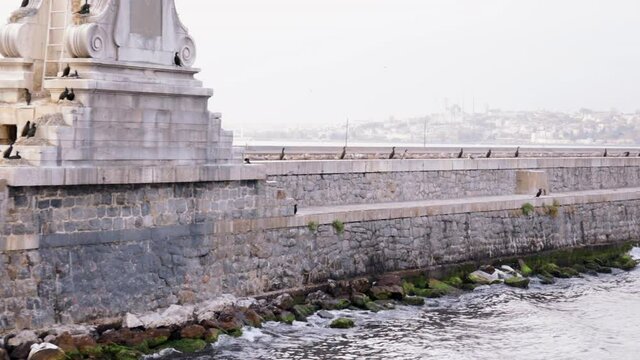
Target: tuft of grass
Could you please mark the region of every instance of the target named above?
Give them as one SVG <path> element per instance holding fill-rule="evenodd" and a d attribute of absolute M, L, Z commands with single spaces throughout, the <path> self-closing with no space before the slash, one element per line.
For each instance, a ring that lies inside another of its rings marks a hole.
<path fill-rule="evenodd" d="M 308 228 L 311 232 L 315 232 L 314 233 L 318 231 L 319 225 L 318 223 L 314 221 L 310 221 L 307 225 Z"/>
<path fill-rule="evenodd" d="M 558 216 L 560 205 L 558 201 L 554 200 L 552 204 L 553 205 L 543 205 L 544 213 L 554 218 Z"/>
<path fill-rule="evenodd" d="M 521 206 L 522 213 L 526 216 L 528 216 L 534 212 L 535 210 L 534 206 L 530 203 L 526 203 Z"/>
<path fill-rule="evenodd" d="M 345 227 L 344 223 L 342 221 L 338 220 L 334 220 L 332 224 L 332 225 L 335 230 L 339 235 L 344 233 Z"/>

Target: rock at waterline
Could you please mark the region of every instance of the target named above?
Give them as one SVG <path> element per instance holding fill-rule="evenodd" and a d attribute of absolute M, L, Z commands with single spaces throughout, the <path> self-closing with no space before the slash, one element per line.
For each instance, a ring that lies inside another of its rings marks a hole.
<path fill-rule="evenodd" d="M 425 302 L 424 298 L 416 296 L 408 296 L 403 299 L 403 302 L 408 305 L 415 306 L 422 306 L 426 303 Z"/>
<path fill-rule="evenodd" d="M 384 310 L 384 308 L 376 303 L 371 301 L 365 304 L 365 308 L 370 311 L 376 313 L 374 312 L 378 312 Z"/>
<path fill-rule="evenodd" d="M 287 324 L 291 325 L 295 319 L 295 315 L 290 312 L 286 311 L 282 311 L 279 317 L 279 320 L 284 323 Z"/>
<path fill-rule="evenodd" d="M 518 262 L 520 268 L 520 272 L 525 276 L 530 276 L 533 274 L 533 270 L 521 259 L 519 259 Z"/>
<path fill-rule="evenodd" d="M 490 274 L 481 270 L 478 270 L 473 272 L 468 275 L 468 279 L 473 283 L 481 285 L 489 285 L 498 280 L 498 275 L 494 273 Z"/>
<path fill-rule="evenodd" d="M 393 285 L 383 286 L 375 285 L 370 290 L 370 294 L 373 299 L 379 300 L 383 300 L 394 299 L 401 300 L 404 296 L 404 291 L 401 285 Z"/>
<path fill-rule="evenodd" d="M 66 359 L 65 352 L 57 346 L 50 343 L 43 343 L 41 344 L 34 344 L 31 346 L 31 350 L 28 357 L 28 360 L 61 360 Z"/>
<path fill-rule="evenodd" d="M 360 308 L 366 308 L 366 304 L 370 302 L 370 298 L 366 295 L 362 293 L 354 293 L 351 298 L 353 305 Z"/>
<path fill-rule="evenodd" d="M 551 276 L 547 276 L 542 274 L 538 274 L 537 277 L 540 281 L 541 284 L 546 285 L 550 285 L 555 283 L 556 282 L 555 279 Z"/>
<path fill-rule="evenodd" d="M 2 348 L 0 348 L 0 360 L 10 360 L 9 356 L 6 351 Z"/>
<path fill-rule="evenodd" d="M 203 326 L 199 325 L 190 325 L 181 329 L 180 333 L 180 337 L 184 339 L 201 339 L 205 336 L 206 330 Z"/>
<path fill-rule="evenodd" d="M 516 276 L 509 278 L 505 279 L 505 284 L 512 287 L 522 288 L 524 289 L 528 288 L 530 282 L 529 278 L 521 277 L 514 277 Z"/>
<path fill-rule="evenodd" d="M 306 321 L 306 318 L 314 313 L 317 309 L 314 305 L 294 305 L 293 308 L 292 312 L 294 313 L 296 320 L 301 321 Z"/>
<path fill-rule="evenodd" d="M 317 313 L 317 314 L 320 318 L 327 319 L 332 319 L 336 317 L 331 313 L 330 312 L 325 310 L 322 310 Z"/>
<path fill-rule="evenodd" d="M 204 340 L 198 339 L 182 339 L 170 341 L 166 343 L 158 349 L 160 350 L 172 348 L 179 351 L 183 353 L 192 353 L 201 351 L 205 349 L 208 344 Z"/>
<path fill-rule="evenodd" d="M 291 310 L 293 307 L 295 303 L 294 299 L 290 295 L 285 293 L 279 296 L 274 300 L 273 304 L 279 308 L 285 310 Z"/>
<path fill-rule="evenodd" d="M 355 324 L 352 319 L 342 318 L 338 318 L 333 321 L 330 325 L 331 328 L 346 329 L 351 328 L 355 326 Z"/>

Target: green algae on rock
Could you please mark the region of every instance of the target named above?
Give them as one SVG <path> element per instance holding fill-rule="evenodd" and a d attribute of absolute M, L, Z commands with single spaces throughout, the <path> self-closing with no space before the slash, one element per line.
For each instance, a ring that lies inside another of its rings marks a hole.
<path fill-rule="evenodd" d="M 334 320 L 333 320 L 330 325 L 331 328 L 346 329 L 354 327 L 355 325 L 354 321 L 350 319 L 344 318 L 338 318 Z"/>

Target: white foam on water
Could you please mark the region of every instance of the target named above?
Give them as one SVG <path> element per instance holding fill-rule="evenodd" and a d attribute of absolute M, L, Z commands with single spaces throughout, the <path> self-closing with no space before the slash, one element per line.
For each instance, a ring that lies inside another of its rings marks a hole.
<path fill-rule="evenodd" d="M 170 348 L 162 350 L 159 352 L 151 355 L 147 355 L 142 358 L 145 359 L 158 359 L 166 357 L 172 354 L 176 354 L 180 353 L 180 352 L 174 349 Z"/>
<path fill-rule="evenodd" d="M 638 260 L 640 260 L 640 247 L 635 247 L 630 251 L 630 255 L 631 255 L 633 259 Z"/>

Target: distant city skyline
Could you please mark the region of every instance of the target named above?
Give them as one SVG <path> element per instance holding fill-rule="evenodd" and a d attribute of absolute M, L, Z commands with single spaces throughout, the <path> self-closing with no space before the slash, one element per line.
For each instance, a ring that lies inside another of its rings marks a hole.
<path fill-rule="evenodd" d="M 210 109 L 223 113 L 223 127 L 234 129 L 245 128 L 340 124 L 346 119 L 379 121 L 390 117 L 407 118 L 443 111 L 445 98 L 471 112 L 474 102 L 477 111 L 483 111 L 486 105 L 507 110 L 548 110 L 569 112 L 584 108 L 603 110 L 615 108 L 625 112 L 640 110 L 640 94 L 635 90 L 640 81 L 640 49 L 637 38 L 640 33 L 640 1 L 564 0 L 436 0 L 176 0 L 178 11 L 197 42 L 198 52 L 197 66 L 204 70 L 197 77 L 216 91 Z M 20 5 L 17 1 L 0 3 L 0 13 L 6 16 Z"/>

